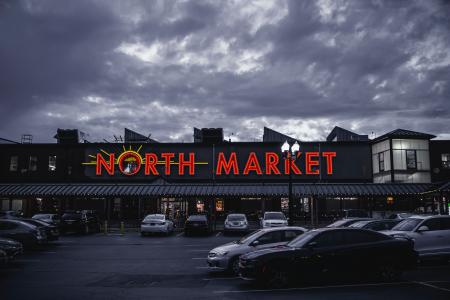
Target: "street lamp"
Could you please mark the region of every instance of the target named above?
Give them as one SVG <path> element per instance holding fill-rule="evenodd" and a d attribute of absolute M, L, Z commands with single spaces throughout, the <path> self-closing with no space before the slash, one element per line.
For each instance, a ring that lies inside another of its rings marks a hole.
<path fill-rule="evenodd" d="M 288 221 L 290 226 L 292 226 L 294 222 L 294 217 L 293 219 L 294 213 L 294 209 L 292 193 L 292 179 L 291 164 L 296 160 L 298 152 L 299 152 L 300 148 L 300 146 L 297 141 L 291 146 L 286 140 L 285 142 L 281 147 L 281 151 L 285 160 L 288 160 L 289 183 L 288 202 L 288 213 L 289 219 Z"/>

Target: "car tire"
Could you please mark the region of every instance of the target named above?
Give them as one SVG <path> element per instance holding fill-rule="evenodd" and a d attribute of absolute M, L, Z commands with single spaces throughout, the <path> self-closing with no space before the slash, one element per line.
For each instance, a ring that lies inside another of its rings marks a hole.
<path fill-rule="evenodd" d="M 402 272 L 401 270 L 391 264 L 382 264 L 378 269 L 378 273 L 379 279 L 385 282 L 393 282 L 397 281 L 401 278 Z"/>
<path fill-rule="evenodd" d="M 238 257 L 234 257 L 230 260 L 228 270 L 231 275 L 238 276 L 239 274 L 239 257 L 237 256 Z"/>

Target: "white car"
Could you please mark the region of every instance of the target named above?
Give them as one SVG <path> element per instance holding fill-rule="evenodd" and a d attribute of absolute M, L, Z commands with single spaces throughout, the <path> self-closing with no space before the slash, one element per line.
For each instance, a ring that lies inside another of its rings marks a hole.
<path fill-rule="evenodd" d="M 146 216 L 143 220 L 141 224 L 141 235 L 143 236 L 147 235 L 151 233 L 164 233 L 167 235 L 173 233 L 174 229 L 174 224 L 171 220 L 167 219 L 165 215 L 163 214 L 151 214 Z"/>
<path fill-rule="evenodd" d="M 440 215 L 434 215 L 432 216 L 412 216 L 402 221 L 398 224 L 388 231 L 382 231 L 382 233 L 395 237 L 406 238 L 414 241 L 414 248 L 419 254 L 420 258 L 435 257 L 450 257 L 450 216 Z"/>
<path fill-rule="evenodd" d="M 265 211 L 264 216 L 261 220 L 261 226 L 262 228 L 275 227 L 288 226 L 288 222 L 286 217 L 285 216 L 282 212 L 266 212 Z"/>
<path fill-rule="evenodd" d="M 248 230 L 248 222 L 245 214 L 228 214 L 226 218 L 224 224 L 224 234 L 230 232 L 247 232 Z"/>

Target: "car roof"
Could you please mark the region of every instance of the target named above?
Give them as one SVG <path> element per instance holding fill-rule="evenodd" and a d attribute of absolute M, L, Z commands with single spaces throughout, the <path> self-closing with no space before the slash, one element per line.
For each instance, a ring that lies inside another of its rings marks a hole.
<path fill-rule="evenodd" d="M 408 218 L 408 219 L 411 218 L 419 219 L 426 220 L 424 219 L 441 218 L 450 218 L 450 215 L 413 215 Z"/>
<path fill-rule="evenodd" d="M 309 230 L 303 227 L 295 226 L 283 226 L 281 227 L 272 227 L 260 229 L 263 232 L 267 232 L 283 230 L 298 230 L 307 231 Z"/>

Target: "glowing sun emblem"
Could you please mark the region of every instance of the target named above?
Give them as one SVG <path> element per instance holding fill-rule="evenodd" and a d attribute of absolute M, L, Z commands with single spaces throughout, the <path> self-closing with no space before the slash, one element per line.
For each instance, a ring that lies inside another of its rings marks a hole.
<path fill-rule="evenodd" d="M 130 150 L 126 150 L 128 151 L 125 151 L 119 156 L 117 160 L 119 167 L 120 171 L 124 174 L 129 176 L 134 175 L 139 172 L 140 168 L 141 168 L 142 158 L 138 152 Z"/>

